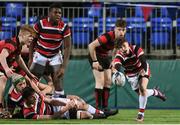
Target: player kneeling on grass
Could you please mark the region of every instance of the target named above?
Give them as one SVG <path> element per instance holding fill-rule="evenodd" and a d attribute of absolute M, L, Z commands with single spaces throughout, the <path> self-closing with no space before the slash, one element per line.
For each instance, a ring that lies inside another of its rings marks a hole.
<path fill-rule="evenodd" d="M 149 82 L 150 73 L 150 69 L 149 65 L 146 60 L 142 48 L 139 47 L 135 45 L 129 45 L 128 40 L 127 42 L 125 38 L 122 38 L 120 44 L 117 46 L 119 46 L 119 50 L 118 50 L 114 59 L 112 63 L 112 69 L 114 73 L 118 73 L 119 69 L 120 71 L 121 66 L 124 67 L 125 71 L 124 70 L 127 79 L 128 81 L 131 85 L 132 90 L 136 91 L 139 95 L 139 111 L 138 116 L 136 120 L 139 121 L 143 121 L 144 119 L 144 112 L 146 107 L 147 99 L 150 96 L 154 96 L 159 98 L 164 101 L 166 100 L 166 96 L 162 93 L 161 94 L 160 90 L 156 88 L 152 89 L 147 89 L 148 82 Z"/>
<path fill-rule="evenodd" d="M 25 87 L 30 86 L 32 85 L 30 83 L 29 85 L 26 79 L 27 78 L 22 76 L 22 75 L 14 73 L 11 78 L 12 85 L 8 93 L 8 98 L 7 102 L 8 110 L 12 116 L 12 118 L 24 118 L 23 115 L 22 111 L 23 105 L 22 92 Z M 51 88 L 51 87 L 42 83 L 38 83 L 38 86 L 37 86 L 39 90 L 40 91 L 45 95 L 46 93 L 50 93 L 52 89 Z M 20 109 L 17 113 L 17 110 L 14 114 L 15 109 L 19 109 Z"/>
<path fill-rule="evenodd" d="M 24 100 L 24 104 L 23 111 L 24 118 L 29 119 L 59 119 L 63 118 L 70 119 L 85 119 L 100 118 L 104 118 L 106 117 L 101 117 L 101 115 L 98 115 L 99 117 L 96 115 L 94 115 L 83 109 L 86 107 L 82 107 L 82 110 L 80 110 L 80 105 L 78 101 L 74 99 L 69 99 L 71 100 L 65 99 L 63 101 L 62 97 L 61 99 L 55 98 L 57 99 L 43 97 L 43 96 L 38 95 L 32 88 L 26 87 L 23 91 L 23 92 L 22 96 Z M 100 110 L 99 113 L 101 113 Z"/>

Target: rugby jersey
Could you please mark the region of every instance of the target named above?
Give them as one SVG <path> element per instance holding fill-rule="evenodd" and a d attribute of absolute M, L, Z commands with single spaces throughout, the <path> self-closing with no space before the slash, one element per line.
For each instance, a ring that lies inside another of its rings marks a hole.
<path fill-rule="evenodd" d="M 8 103 L 8 108 L 15 109 L 16 106 L 20 106 L 18 107 L 23 108 L 23 103 L 22 94 L 16 91 L 16 90 L 12 85 L 11 87 L 8 94 L 8 98 L 7 105 Z"/>
<path fill-rule="evenodd" d="M 118 64 L 122 65 L 125 69 L 125 71 L 124 71 L 127 76 L 134 76 L 138 73 L 143 69 L 141 61 L 139 59 L 140 56 L 144 55 L 144 50 L 143 52 L 142 48 L 138 47 L 135 45 L 131 45 L 129 47 L 130 49 L 130 53 L 127 55 L 125 55 L 120 51 L 117 52 L 115 57 L 113 61 L 113 62 L 115 65 Z M 150 75 L 150 69 L 148 64 L 146 65 L 148 66 L 147 69 L 148 75 Z"/>
<path fill-rule="evenodd" d="M 37 32 L 39 36 L 37 42 L 36 47 L 35 45 L 35 50 L 41 54 L 47 57 L 51 57 L 57 54 L 60 50 L 62 43 L 63 39 L 71 34 L 69 26 L 62 21 L 58 21 L 58 25 L 57 26 L 53 26 L 49 20 L 49 18 L 45 18 L 36 23 L 34 26 L 35 31 Z"/>
<path fill-rule="evenodd" d="M 11 67 L 15 60 L 15 58 L 19 56 L 21 52 L 22 46 L 20 46 L 19 39 L 15 37 L 13 38 L 0 41 L 0 51 L 1 53 L 4 48 L 8 50 L 9 54 L 9 55 L 6 60 L 9 67 Z M 4 70 L 1 64 L 0 65 L 0 71 L 4 72 Z"/>
<path fill-rule="evenodd" d="M 106 33 L 105 33 L 99 37 L 98 36 L 98 40 L 100 44 L 100 46 L 96 47 L 96 53 L 101 56 L 108 56 L 109 52 L 109 51 L 114 49 L 115 36 L 115 32 L 114 31 L 110 31 Z"/>
<path fill-rule="evenodd" d="M 35 95 L 36 99 L 35 104 L 30 107 L 27 106 L 25 102 L 24 104 L 23 111 L 24 118 L 29 119 L 38 119 L 39 115 L 52 115 L 53 113 L 53 109 L 51 105 L 44 102 L 44 98 L 43 96 L 39 96 L 39 95 L 35 93 Z"/>

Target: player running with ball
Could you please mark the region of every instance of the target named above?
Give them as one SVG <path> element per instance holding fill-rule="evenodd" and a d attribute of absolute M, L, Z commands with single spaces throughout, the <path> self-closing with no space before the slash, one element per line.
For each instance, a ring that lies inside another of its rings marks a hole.
<path fill-rule="evenodd" d="M 118 46 L 119 50 L 118 50 L 114 59 L 112 63 L 112 69 L 114 73 L 119 73 L 116 71 L 120 70 L 121 66 L 125 68 L 125 74 L 127 79 L 131 86 L 132 90 L 136 91 L 139 95 L 139 110 L 138 115 L 136 120 L 139 121 L 143 121 L 144 119 L 144 113 L 146 106 L 148 97 L 153 96 L 159 98 L 164 101 L 166 100 L 166 96 L 162 93 L 160 92 L 158 88 L 151 89 L 147 89 L 148 81 L 149 83 L 150 73 L 150 68 L 145 58 L 144 52 L 143 52 L 142 48 L 138 47 L 135 45 L 129 45 L 128 40 L 127 42 L 125 38 L 122 38 L 120 43 Z"/>

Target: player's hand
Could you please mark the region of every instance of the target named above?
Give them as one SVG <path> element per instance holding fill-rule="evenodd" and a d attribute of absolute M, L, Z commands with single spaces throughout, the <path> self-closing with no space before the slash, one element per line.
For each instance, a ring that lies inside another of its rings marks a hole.
<path fill-rule="evenodd" d="M 75 107 L 75 103 L 74 100 L 69 101 L 67 104 L 66 104 L 69 109 L 71 109 Z"/>
<path fill-rule="evenodd" d="M 102 66 L 100 65 L 98 61 L 94 62 L 92 64 L 93 69 L 101 71 L 102 70 L 103 70 Z"/>
<path fill-rule="evenodd" d="M 38 82 L 39 82 L 39 80 L 36 76 L 31 73 L 30 74 L 29 76 L 31 80 L 32 79 L 35 83 Z"/>
<path fill-rule="evenodd" d="M 14 69 L 9 68 L 8 67 L 5 71 L 6 74 L 9 79 L 13 74 L 14 72 L 13 73 Z"/>

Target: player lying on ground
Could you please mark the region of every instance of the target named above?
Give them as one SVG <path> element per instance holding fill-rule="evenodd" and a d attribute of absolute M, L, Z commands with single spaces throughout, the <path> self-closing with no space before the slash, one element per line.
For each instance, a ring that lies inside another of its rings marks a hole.
<path fill-rule="evenodd" d="M 28 87 L 26 87 L 23 91 L 22 96 L 24 100 L 24 104 L 23 111 L 24 118 L 29 119 L 55 119 L 59 118 L 74 119 L 83 119 L 102 118 L 106 118 L 101 111 L 95 109 L 91 106 L 86 104 L 80 99 L 77 97 L 73 97 L 73 99 L 59 98 L 54 99 L 52 98 L 48 98 L 38 95 L 32 88 Z"/>

